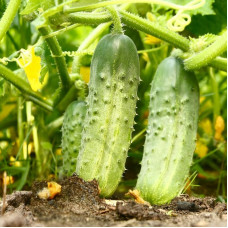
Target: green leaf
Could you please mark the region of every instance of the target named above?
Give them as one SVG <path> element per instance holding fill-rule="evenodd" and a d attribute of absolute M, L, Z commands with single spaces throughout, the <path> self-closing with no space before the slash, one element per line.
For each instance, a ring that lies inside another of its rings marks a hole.
<path fill-rule="evenodd" d="M 53 0 L 29 0 L 24 10 L 22 10 L 20 14 L 25 15 L 25 14 L 29 14 L 40 8 L 44 11 L 47 9 L 51 8 L 51 7 L 55 6 L 55 1 Z"/>
<path fill-rule="evenodd" d="M 206 34 L 207 33 L 219 34 L 222 30 L 226 28 L 227 24 L 227 0 L 215 0 L 214 4 L 213 5 L 213 9 L 215 13 L 214 15 L 208 15 L 204 16 L 200 15 L 195 15 L 192 17 L 192 21 L 190 25 L 185 29 L 191 31 L 191 36 L 193 35 L 197 36 Z"/>

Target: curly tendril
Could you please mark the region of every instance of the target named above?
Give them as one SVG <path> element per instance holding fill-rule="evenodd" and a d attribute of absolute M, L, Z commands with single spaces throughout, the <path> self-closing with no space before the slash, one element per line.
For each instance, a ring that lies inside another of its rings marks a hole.
<path fill-rule="evenodd" d="M 180 32 L 184 30 L 186 26 L 190 24 L 191 22 L 191 17 L 187 14 L 183 12 L 185 11 L 194 10 L 199 8 L 203 6 L 205 4 L 205 0 L 194 0 L 192 1 L 181 8 L 182 9 L 177 10 L 177 14 L 169 20 L 168 19 L 167 25 L 169 29 L 176 32 Z"/>

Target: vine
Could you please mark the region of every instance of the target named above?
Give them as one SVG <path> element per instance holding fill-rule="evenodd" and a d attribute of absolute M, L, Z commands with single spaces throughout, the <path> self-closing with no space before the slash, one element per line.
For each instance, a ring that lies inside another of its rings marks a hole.
<path fill-rule="evenodd" d="M 20 7 L 21 1 L 22 0 L 11 0 L 7 7 L 7 8 L 4 13 L 0 21 L 0 42 L 5 35 L 9 28 L 16 14 L 19 7 Z"/>

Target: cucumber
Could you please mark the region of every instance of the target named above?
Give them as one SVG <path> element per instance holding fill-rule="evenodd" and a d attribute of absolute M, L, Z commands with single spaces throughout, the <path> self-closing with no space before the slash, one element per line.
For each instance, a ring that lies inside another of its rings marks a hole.
<path fill-rule="evenodd" d="M 73 101 L 67 108 L 64 114 L 62 129 L 62 154 L 63 162 L 61 167 L 60 168 L 60 177 L 66 176 L 70 176 L 75 172 L 78 154 L 81 142 L 81 135 L 82 133 L 84 120 L 86 112 L 86 103 L 83 101 L 79 102 L 77 101 Z"/>
<path fill-rule="evenodd" d="M 185 71 L 182 61 L 173 57 L 169 57 L 162 61 L 157 70 L 151 85 L 149 112 L 148 127 L 144 149 L 143 158 L 141 164 L 141 168 L 137 182 L 136 187 L 143 199 L 153 204 L 161 204 L 168 203 L 182 191 L 189 173 L 193 155 L 195 148 L 197 129 L 199 102 L 199 89 L 197 80 L 192 72 Z"/>
<path fill-rule="evenodd" d="M 111 196 L 116 189 L 124 171 L 127 154 L 130 144 L 134 121 L 137 97 L 137 90 L 139 82 L 139 61 L 136 48 L 132 40 L 128 37 L 122 34 L 108 34 L 99 41 L 94 53 L 91 64 L 91 70 L 89 86 L 89 94 L 87 98 L 88 105 L 82 137 L 81 146 L 77 164 L 76 173 L 82 178 L 88 181 L 95 179 L 98 181 L 101 196 Z"/>

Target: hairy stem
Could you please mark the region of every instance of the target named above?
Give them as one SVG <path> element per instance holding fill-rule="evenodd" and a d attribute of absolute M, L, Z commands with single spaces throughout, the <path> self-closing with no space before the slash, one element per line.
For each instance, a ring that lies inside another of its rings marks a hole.
<path fill-rule="evenodd" d="M 148 34 L 150 34 L 163 40 L 168 42 L 176 47 L 177 47 L 185 51 L 189 50 L 189 40 L 186 38 L 154 22 L 151 22 L 136 15 L 130 13 L 123 10 L 119 10 L 123 23 L 124 23 L 128 26 L 133 28 L 144 32 Z"/>
<path fill-rule="evenodd" d="M 61 81 L 61 85 L 64 92 L 65 92 L 70 88 L 71 82 L 70 77 L 68 73 L 66 62 L 64 57 L 62 53 L 62 50 L 60 46 L 56 37 L 50 37 L 45 39 L 51 51 L 57 67 L 58 72 L 60 76 Z M 39 30 L 42 35 L 42 36 L 46 36 L 51 33 L 51 30 L 49 26 L 45 27 L 39 27 Z"/>
<path fill-rule="evenodd" d="M 209 66 L 211 66 L 218 69 L 223 71 L 227 71 L 227 58 L 219 57 L 217 57 L 209 63 Z"/>
<path fill-rule="evenodd" d="M 184 51 L 189 51 L 189 40 L 175 32 L 172 31 L 156 23 L 148 21 L 148 20 L 132 14 L 122 10 L 118 10 L 120 13 L 123 23 L 132 28 L 146 33 L 154 36 L 169 43 L 175 47 L 180 49 Z M 95 25 L 100 23 L 104 23 L 113 20 L 110 14 L 104 12 L 100 13 L 90 13 L 82 12 L 72 14 L 65 15 L 65 21 L 72 23 L 82 23 L 88 25 Z M 227 59 L 218 57 L 210 61 L 209 65 L 220 70 L 227 71 Z M 184 58 L 180 56 L 181 59 L 186 59 L 186 56 L 189 56 L 187 52 Z"/>
<path fill-rule="evenodd" d="M 111 6 L 107 7 L 107 8 L 112 16 L 112 18 L 114 25 L 113 33 L 118 33 L 123 34 L 123 31 L 121 22 L 120 17 L 118 13 L 114 7 L 112 6 Z"/>
<path fill-rule="evenodd" d="M 190 57 L 184 61 L 185 67 L 188 70 L 193 70 L 198 69 L 204 66 L 206 66 L 216 57 L 223 53 L 227 48 L 227 31 L 226 31 L 221 35 L 223 36 L 218 37 L 215 42 L 208 47 L 203 50 L 195 55 L 194 55 Z"/>
<path fill-rule="evenodd" d="M 53 110 L 52 106 L 52 102 L 44 98 L 43 98 L 41 94 L 33 91 L 30 87 L 29 84 L 19 77 L 13 72 L 4 66 L 2 65 L 0 65 L 0 76 L 4 78 L 4 79 L 8 81 L 21 91 L 23 96 L 28 99 L 39 105 L 49 111 L 51 111 Z"/>
<path fill-rule="evenodd" d="M 8 5 L 7 8 L 4 13 L 0 21 L 0 43 L 2 39 L 4 37 L 6 33 L 9 29 L 12 22 L 14 18 L 21 3 L 21 0 L 11 0 Z"/>

